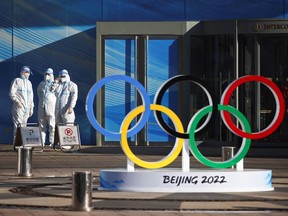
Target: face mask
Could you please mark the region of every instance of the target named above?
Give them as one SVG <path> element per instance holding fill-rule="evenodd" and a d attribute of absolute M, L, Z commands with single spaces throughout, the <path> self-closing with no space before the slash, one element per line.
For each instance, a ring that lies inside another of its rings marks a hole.
<path fill-rule="evenodd" d="M 29 79 L 30 74 L 28 73 L 22 73 L 21 76 L 21 78 L 25 79 Z"/>
<path fill-rule="evenodd" d="M 44 77 L 45 81 L 50 81 L 51 77 L 49 75 L 45 75 Z"/>
<path fill-rule="evenodd" d="M 66 82 L 66 77 L 62 77 L 60 78 L 61 82 Z"/>

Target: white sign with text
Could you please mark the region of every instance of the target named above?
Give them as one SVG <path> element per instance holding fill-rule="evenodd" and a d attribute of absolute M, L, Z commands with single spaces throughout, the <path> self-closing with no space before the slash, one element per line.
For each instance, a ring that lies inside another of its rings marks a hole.
<path fill-rule="evenodd" d="M 180 170 L 173 169 L 165 170 L 166 169 L 156 170 L 153 172 L 141 170 L 130 172 L 126 170 L 116 169 L 114 170 L 100 170 L 100 189 L 103 190 L 140 191 L 147 192 L 229 192 L 262 191 L 268 191 L 273 190 L 272 183 L 272 174 L 271 170 L 262 170 L 246 169 L 240 172 L 232 169 L 214 170 L 200 170 L 194 169 L 189 172 L 183 172 Z"/>

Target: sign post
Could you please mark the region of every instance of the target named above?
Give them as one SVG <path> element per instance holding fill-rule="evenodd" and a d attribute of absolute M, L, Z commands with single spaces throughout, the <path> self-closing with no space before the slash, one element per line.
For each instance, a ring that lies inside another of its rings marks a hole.
<path fill-rule="evenodd" d="M 41 148 L 40 152 L 43 152 L 44 148 L 40 133 L 40 129 L 37 123 L 28 123 L 24 124 L 21 124 L 17 127 L 16 136 L 14 144 L 14 149 L 17 150 L 18 154 L 17 163 L 17 174 L 18 176 L 22 176 L 29 177 L 33 175 L 32 172 L 32 159 L 33 149 L 36 148 L 40 147 Z"/>

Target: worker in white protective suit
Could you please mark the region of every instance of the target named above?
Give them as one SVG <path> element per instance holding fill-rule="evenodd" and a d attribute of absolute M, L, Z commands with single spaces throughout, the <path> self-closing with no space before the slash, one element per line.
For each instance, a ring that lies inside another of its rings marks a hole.
<path fill-rule="evenodd" d="M 16 78 L 12 81 L 10 89 L 9 95 L 13 103 L 12 109 L 13 131 L 13 142 L 15 145 L 15 139 L 16 135 L 17 127 L 20 123 L 20 126 L 27 123 L 29 116 L 30 118 L 33 114 L 34 104 L 34 98 L 32 86 L 31 82 L 29 81 L 29 77 L 31 73 L 29 66 L 23 66 L 21 69 L 20 74 L 20 78 Z"/>
<path fill-rule="evenodd" d="M 57 97 L 56 99 L 56 94 L 55 89 L 57 84 L 54 81 L 53 68 L 49 68 L 45 71 L 44 75 L 44 79 L 38 86 L 37 90 L 37 94 L 39 99 L 38 110 L 38 120 L 41 133 L 42 142 L 45 144 L 46 142 L 46 135 L 48 131 L 49 133 L 49 143 L 51 146 L 54 142 L 55 127 L 56 103 Z"/>
<path fill-rule="evenodd" d="M 76 104 L 78 97 L 78 88 L 77 84 L 76 84 L 70 80 L 70 77 L 67 70 L 65 69 L 64 69 L 60 71 L 58 75 L 59 79 L 59 85 L 57 89 L 57 94 L 56 115 L 56 123 L 63 123 L 65 124 L 70 123 L 74 123 L 75 121 L 75 117 L 74 108 Z"/>

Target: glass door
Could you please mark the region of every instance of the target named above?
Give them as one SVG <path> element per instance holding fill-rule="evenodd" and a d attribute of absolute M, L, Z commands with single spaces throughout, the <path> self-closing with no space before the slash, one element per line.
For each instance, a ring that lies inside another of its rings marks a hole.
<path fill-rule="evenodd" d="M 278 87 L 282 90 L 286 103 L 287 108 L 288 94 L 288 36 L 262 36 L 258 39 L 260 46 L 260 72 L 262 76 L 268 77 L 274 81 Z M 267 127 L 271 122 L 275 114 L 275 102 L 270 91 L 266 87 L 261 94 L 261 106 L 260 113 L 261 129 Z M 288 139 L 287 128 L 287 114 L 281 125 L 276 132 L 275 132 L 266 139 L 270 141 L 275 142 L 287 143 Z"/>
<path fill-rule="evenodd" d="M 151 103 L 154 100 L 155 94 L 162 84 L 170 78 L 178 74 L 179 72 L 179 42 L 177 37 L 167 37 L 163 38 L 155 37 L 146 38 L 147 53 L 146 57 L 147 57 L 145 66 L 146 70 L 145 72 L 146 88 L 148 93 L 150 97 Z M 148 145 L 163 145 L 163 143 L 170 144 L 174 143 L 175 139 L 162 130 L 159 126 L 155 119 L 152 113 L 148 122 L 147 129 L 145 137 L 145 142 Z M 179 114 L 178 104 L 178 97 L 176 89 L 169 89 L 164 95 L 161 104 L 167 107 L 172 110 L 177 114 Z M 173 128 L 173 124 L 169 120 L 166 115 L 163 115 L 164 120 Z"/>
<path fill-rule="evenodd" d="M 191 36 L 191 43 L 190 70 L 190 74 L 203 81 L 209 88 L 216 103 L 220 104 L 220 99 L 225 89 L 230 82 L 234 80 L 236 76 L 234 63 L 235 59 L 235 42 L 234 35 L 204 35 L 200 36 Z M 226 127 L 222 121 L 219 112 L 216 116 L 216 120 L 205 134 L 197 137 L 198 140 L 202 140 L 206 143 L 212 142 L 214 146 L 216 142 L 231 142 L 233 139 L 232 134 Z M 196 86 L 191 85 L 190 106 L 193 111 L 191 114 L 192 115 L 200 109 L 209 104 L 206 96 L 203 90 Z M 234 97 L 231 101 L 231 105 L 235 107 L 236 102 Z"/>
<path fill-rule="evenodd" d="M 157 36 L 139 35 L 119 36 L 115 35 L 112 37 L 105 37 L 103 41 L 104 49 L 104 77 L 121 74 L 129 76 L 139 81 L 146 89 L 150 98 L 152 104 L 155 94 L 159 87 L 168 79 L 178 73 L 179 64 L 178 59 L 179 50 L 178 37 L 172 36 Z M 120 130 L 120 126 L 123 120 L 129 111 L 142 104 L 141 98 L 137 93 L 137 89 L 122 80 L 105 84 L 104 99 L 104 108 L 103 116 L 105 128 L 110 131 L 117 132 Z M 159 126 L 156 121 L 152 112 L 145 128 L 136 135 L 128 140 L 133 145 L 155 145 L 163 142 L 168 143 L 172 139 Z M 167 91 L 161 103 L 178 113 L 177 98 L 172 91 Z M 119 141 L 105 136 L 105 144 L 112 144 L 119 145 Z"/>
<path fill-rule="evenodd" d="M 288 56 L 288 37 L 281 35 L 243 35 L 239 37 L 240 51 L 240 71 L 242 75 L 249 74 L 256 74 L 272 79 L 282 91 L 287 103 L 288 89 L 288 62 L 287 64 Z M 241 110 L 246 114 L 247 118 L 252 124 L 252 131 L 258 131 L 267 127 L 271 122 L 275 114 L 275 100 L 270 90 L 262 84 L 249 83 L 244 86 L 245 90 L 241 91 L 242 93 L 240 105 Z M 284 129 L 287 127 L 287 114 L 278 130 L 263 140 L 259 140 L 259 142 L 287 142 L 288 136 Z"/>
<path fill-rule="evenodd" d="M 288 38 L 287 34 L 283 34 L 281 29 L 267 30 L 262 26 L 265 26 L 257 21 L 244 22 L 237 21 L 234 26 L 227 27 L 226 22 L 205 22 L 200 23 L 200 27 L 190 31 L 190 74 L 196 76 L 205 82 L 211 89 L 218 103 L 227 85 L 239 77 L 247 75 L 260 75 L 266 77 L 276 83 L 283 93 L 287 108 L 288 102 Z M 275 102 L 272 92 L 264 85 L 257 82 L 249 82 L 239 86 L 230 99 L 230 105 L 239 109 L 249 121 L 252 132 L 257 132 L 262 130 L 269 126 L 275 115 Z M 216 144 L 219 140 L 222 146 L 226 141 L 230 145 L 236 144 L 238 147 L 242 139 L 236 136 L 228 130 L 218 115 L 215 122 L 215 126 L 210 128 L 205 134 L 198 137 L 198 140 L 203 140 Z M 286 131 L 288 120 L 286 115 L 280 127 L 271 135 L 260 140 L 253 140 L 252 144 L 275 147 L 275 142 L 280 146 L 288 141 L 288 134 Z M 203 93 L 192 87 L 189 103 L 192 111 L 190 115 L 194 113 L 202 107 L 208 104 Z M 261 25 L 262 29 L 256 28 Z M 186 117 L 190 119 L 191 115 Z"/>
<path fill-rule="evenodd" d="M 104 86 L 104 112 L 103 114 L 105 119 L 104 124 L 105 129 L 116 133 L 120 131 L 120 126 L 127 113 L 135 107 L 135 92 L 132 86 L 122 81 L 115 81 L 109 82 Z M 134 37 L 122 37 L 117 38 L 104 39 L 104 47 L 105 52 L 104 57 L 104 77 L 115 75 L 124 75 L 129 76 L 135 78 L 136 74 L 135 52 L 135 41 L 136 41 Z M 105 141 L 117 141 L 107 137 L 106 137 Z"/>

